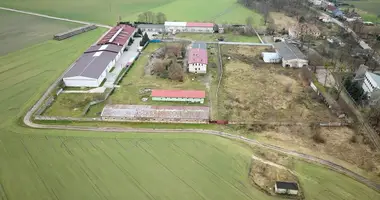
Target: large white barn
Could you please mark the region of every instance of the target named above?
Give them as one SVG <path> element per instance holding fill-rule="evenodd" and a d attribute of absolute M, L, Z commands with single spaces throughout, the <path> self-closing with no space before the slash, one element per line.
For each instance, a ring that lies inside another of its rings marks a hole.
<path fill-rule="evenodd" d="M 63 80 L 65 85 L 69 87 L 99 87 L 106 77 L 107 74 L 112 68 L 120 57 L 123 51 L 121 46 L 110 44 L 107 45 L 95 46 L 90 47 L 77 61 L 64 76 Z"/>

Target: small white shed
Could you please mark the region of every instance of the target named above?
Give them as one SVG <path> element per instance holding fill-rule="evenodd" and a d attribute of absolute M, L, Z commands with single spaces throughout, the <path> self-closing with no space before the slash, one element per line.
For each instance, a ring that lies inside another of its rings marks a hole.
<path fill-rule="evenodd" d="M 297 183 L 295 182 L 287 182 L 277 181 L 275 184 L 275 193 L 280 194 L 297 195 L 298 195 L 299 191 L 299 188 Z"/>
<path fill-rule="evenodd" d="M 264 62 L 267 63 L 279 63 L 281 62 L 281 58 L 279 54 L 275 52 L 262 52 L 261 56 L 262 56 Z"/>

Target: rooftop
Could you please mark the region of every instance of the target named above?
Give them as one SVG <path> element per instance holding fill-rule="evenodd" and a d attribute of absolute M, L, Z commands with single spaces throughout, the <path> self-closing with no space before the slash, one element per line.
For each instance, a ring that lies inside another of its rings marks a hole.
<path fill-rule="evenodd" d="M 193 64 L 197 63 L 204 64 L 208 64 L 208 58 L 207 51 L 206 49 L 196 48 L 192 48 L 189 50 L 188 59 L 188 64 Z"/>
<path fill-rule="evenodd" d="M 366 72 L 370 75 L 368 76 L 372 76 L 371 77 L 378 85 L 380 85 L 380 76 L 376 74 L 370 72 Z"/>
<path fill-rule="evenodd" d="M 135 30 L 135 28 L 131 26 L 125 24 L 121 24 L 119 25 L 114 27 L 109 31 L 107 33 L 98 43 L 98 45 L 111 44 L 119 45 L 120 46 L 124 46 L 127 42 Z"/>
<path fill-rule="evenodd" d="M 164 28 L 164 24 L 139 24 L 138 23 L 137 28 L 153 28 L 157 29 L 162 28 L 162 29 Z"/>
<path fill-rule="evenodd" d="M 93 78 L 98 79 L 100 76 L 105 70 L 107 66 L 112 60 L 116 58 L 117 54 L 117 53 L 106 51 L 98 51 L 96 52 L 88 53 L 84 53 L 70 69 L 64 76 L 64 78 L 70 77 L 83 76 L 81 77 Z"/>
<path fill-rule="evenodd" d="M 192 48 L 207 49 L 207 44 L 203 42 L 195 42 L 192 44 Z"/>
<path fill-rule="evenodd" d="M 163 97 L 180 98 L 205 98 L 206 94 L 205 91 L 193 90 L 152 90 L 152 92 L 151 96 L 154 97 Z"/>
<path fill-rule="evenodd" d="M 174 22 L 166 21 L 164 25 L 167 26 L 181 26 L 185 27 L 187 23 L 188 22 Z"/>
<path fill-rule="evenodd" d="M 200 120 L 209 120 L 209 107 L 203 106 L 160 106 L 138 105 L 125 105 L 117 104 L 112 105 L 108 104 L 104 108 L 101 114 L 102 117 L 120 117 L 134 119 L 136 120 L 141 119 L 160 119 L 164 120 L 166 119 L 175 120 L 179 120 L 184 119 L 197 121 Z"/>
<path fill-rule="evenodd" d="M 298 190 L 298 186 L 296 182 L 288 182 L 276 181 L 276 184 L 277 188 L 285 189 Z"/>
<path fill-rule="evenodd" d="M 187 22 L 186 26 L 189 27 L 210 27 L 208 28 L 214 27 L 214 24 L 213 23 L 209 23 L 195 22 Z"/>
<path fill-rule="evenodd" d="M 121 51 L 122 47 L 117 45 L 111 44 L 108 44 L 104 45 L 96 45 L 92 46 L 83 53 L 91 53 L 99 51 L 106 51 L 110 52 L 119 53 Z"/>
<path fill-rule="evenodd" d="M 278 42 L 273 44 L 274 47 L 281 57 L 285 60 L 300 59 L 307 60 L 307 58 L 295 45 L 285 42 Z"/>

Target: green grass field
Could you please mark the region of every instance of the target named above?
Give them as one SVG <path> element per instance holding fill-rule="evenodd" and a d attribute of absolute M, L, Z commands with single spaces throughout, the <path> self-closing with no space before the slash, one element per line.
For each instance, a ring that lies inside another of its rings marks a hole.
<path fill-rule="evenodd" d="M 379 22 L 380 22 L 380 18 L 376 17 L 379 15 L 380 15 L 380 0 L 361 0 L 359 1 L 345 1 L 345 2 L 355 6 L 356 11 L 358 12 L 363 19 L 364 21 Z"/>
<path fill-rule="evenodd" d="M 262 24 L 260 15 L 243 7 L 238 5 L 235 0 L 208 0 L 207 2 L 203 0 L 193 0 L 191 1 L 185 0 L 110 0 L 106 1 L 102 0 L 82 0 L 79 2 L 76 0 L 52 0 L 48 1 L 44 0 L 30 0 L 26 1 L 20 0 L 1 0 L 0 6 L 32 11 L 59 17 L 65 17 L 67 18 L 114 25 L 120 16 L 123 20 L 136 20 L 139 13 L 147 11 L 158 12 L 162 12 L 166 14 L 169 20 L 202 21 L 210 21 L 236 23 L 245 23 L 245 19 L 249 16 L 253 16 L 255 25 Z"/>
<path fill-rule="evenodd" d="M 58 130 L 44 130 L 27 128 L 22 124 L 21 119 L 27 110 L 36 102 L 51 83 L 86 49 L 104 33 L 105 29 L 98 29 L 60 42 L 49 40 L 0 57 L 0 89 L 1 93 L 0 102 L 0 199 L 20 199 L 24 200 L 47 199 L 75 200 L 122 199 L 228 199 L 258 199 L 262 200 L 279 199 L 268 196 L 248 183 L 248 177 L 251 149 L 240 143 L 218 137 L 194 134 L 136 134 L 89 132 Z M 301 184 L 305 191 L 306 199 L 320 200 L 333 199 L 371 199 L 376 200 L 380 198 L 380 194 L 351 179 L 322 167 L 298 161 L 296 165 L 295 171 L 301 175 Z"/>
<path fill-rule="evenodd" d="M 51 39 L 52 39 L 55 34 L 69 30 L 73 28 L 81 26 L 80 24 L 64 22 L 49 19 L 33 16 L 26 15 L 8 11 L 0 10 L 0 28 L 1 26 L 0 35 L 0 56 L 4 55 L 11 52 L 22 49 L 29 46 Z"/>

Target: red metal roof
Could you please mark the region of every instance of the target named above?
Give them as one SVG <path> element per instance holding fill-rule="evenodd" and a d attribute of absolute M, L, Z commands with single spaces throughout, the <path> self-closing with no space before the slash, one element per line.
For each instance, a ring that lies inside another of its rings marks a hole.
<path fill-rule="evenodd" d="M 213 23 L 209 23 L 195 22 L 187 22 L 186 26 L 189 27 L 213 27 L 214 25 Z"/>
<path fill-rule="evenodd" d="M 188 64 L 200 63 L 201 64 L 208 64 L 208 58 L 207 51 L 206 49 L 196 48 L 191 48 L 189 52 Z"/>
<path fill-rule="evenodd" d="M 152 90 L 152 92 L 151 96 L 154 97 L 163 97 L 180 98 L 205 98 L 206 94 L 205 95 L 205 91 L 191 90 Z"/>
<path fill-rule="evenodd" d="M 131 26 L 123 24 L 116 26 L 111 29 L 98 43 L 98 45 L 111 44 L 119 45 L 120 46 L 124 46 L 132 35 L 135 30 L 135 28 Z"/>
<path fill-rule="evenodd" d="M 336 7 L 332 5 L 328 5 L 327 8 L 328 10 L 333 11 L 337 9 Z"/>

